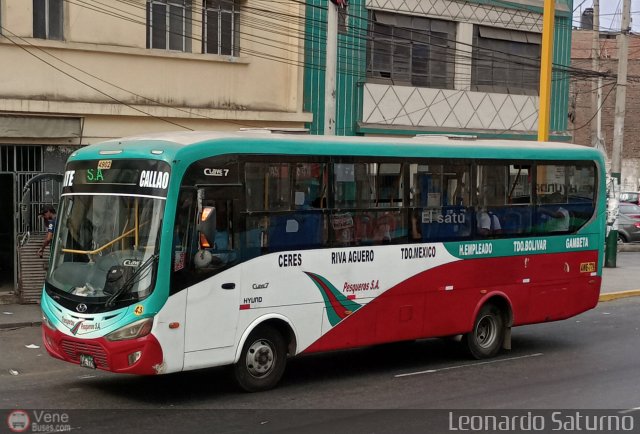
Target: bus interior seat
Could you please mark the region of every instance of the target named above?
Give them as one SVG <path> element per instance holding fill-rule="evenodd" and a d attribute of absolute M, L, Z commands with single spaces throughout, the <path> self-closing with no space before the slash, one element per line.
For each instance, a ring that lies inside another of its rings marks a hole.
<path fill-rule="evenodd" d="M 304 211 L 306 212 L 290 213 L 272 216 L 270 220 L 268 238 L 270 251 L 278 251 L 290 249 L 316 247 L 322 244 L 322 232 L 323 228 L 321 211 Z"/>
<path fill-rule="evenodd" d="M 531 215 L 529 209 L 525 207 L 502 207 L 491 211 L 499 217 L 503 234 L 522 234 L 530 232 L 531 224 Z"/>
<path fill-rule="evenodd" d="M 457 223 L 447 223 L 433 222 L 421 224 L 422 241 L 440 241 L 453 240 L 465 238 L 471 235 L 473 225 L 475 224 L 475 219 L 473 209 L 462 206 L 446 206 L 442 208 L 442 214 L 443 218 L 448 215 L 456 214 L 460 216 Z"/>

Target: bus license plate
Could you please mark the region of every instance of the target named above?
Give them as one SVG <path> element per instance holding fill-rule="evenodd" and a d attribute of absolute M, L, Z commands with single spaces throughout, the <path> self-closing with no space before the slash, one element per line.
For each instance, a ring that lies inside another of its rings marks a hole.
<path fill-rule="evenodd" d="M 80 357 L 80 366 L 92 369 L 96 369 L 96 367 L 93 356 L 81 354 Z"/>
<path fill-rule="evenodd" d="M 594 262 L 589 262 L 585 263 L 581 263 L 580 266 L 580 272 L 584 273 L 589 272 L 595 272 L 596 270 L 596 263 Z"/>

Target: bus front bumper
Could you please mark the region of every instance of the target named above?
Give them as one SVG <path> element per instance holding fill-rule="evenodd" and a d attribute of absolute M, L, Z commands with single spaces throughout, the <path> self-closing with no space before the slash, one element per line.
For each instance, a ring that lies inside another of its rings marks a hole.
<path fill-rule="evenodd" d="M 163 369 L 163 355 L 161 346 L 155 337 L 151 334 L 140 338 L 120 341 L 109 341 L 104 338 L 86 339 L 77 338 L 64 334 L 58 330 L 53 330 L 42 324 L 43 340 L 45 347 L 50 355 L 61 360 L 81 365 L 90 368 L 95 368 L 118 373 L 126 373 L 142 375 L 152 375 L 162 373 Z"/>

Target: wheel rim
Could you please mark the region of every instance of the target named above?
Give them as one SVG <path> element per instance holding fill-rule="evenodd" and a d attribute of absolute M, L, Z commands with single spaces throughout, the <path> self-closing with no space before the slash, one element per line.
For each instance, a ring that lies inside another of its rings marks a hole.
<path fill-rule="evenodd" d="M 485 349 L 491 347 L 494 343 L 497 337 L 497 325 L 496 318 L 491 315 L 484 315 L 478 322 L 476 326 L 475 333 L 475 337 L 477 342 L 479 346 Z"/>
<path fill-rule="evenodd" d="M 276 359 L 276 355 L 272 343 L 265 339 L 259 339 L 252 344 L 247 351 L 246 362 L 247 371 L 254 377 L 259 378 L 263 377 L 269 374 L 275 365 Z"/>

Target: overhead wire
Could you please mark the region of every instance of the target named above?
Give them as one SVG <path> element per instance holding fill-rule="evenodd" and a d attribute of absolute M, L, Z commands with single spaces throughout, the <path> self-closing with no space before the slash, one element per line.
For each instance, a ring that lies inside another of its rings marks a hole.
<path fill-rule="evenodd" d="M 89 2 L 81 0 L 75 0 L 77 5 L 85 7 L 95 12 L 107 14 L 116 18 L 123 19 L 143 25 L 147 26 L 146 18 L 139 17 L 140 20 L 133 19 L 125 15 L 121 15 L 103 7 L 96 7 L 89 4 Z M 284 57 L 276 56 L 272 54 L 267 54 L 255 50 L 245 49 L 242 52 L 266 59 L 280 61 L 291 64 L 292 59 Z M 575 75 L 580 73 L 584 77 L 590 76 L 592 78 L 599 77 L 606 77 L 608 75 L 587 70 L 579 70 L 563 67 L 565 71 L 559 70 L 555 72 L 567 72 Z M 450 56 L 455 59 L 446 61 L 444 62 L 455 63 L 461 60 L 474 60 L 473 54 L 469 55 L 466 51 L 462 56 L 454 48 L 448 47 L 440 47 L 452 51 L 456 54 Z M 259 17 L 261 13 L 271 18 L 278 18 L 281 12 L 270 11 L 258 8 L 255 8 L 255 12 Z M 295 20 L 289 22 L 303 26 L 307 20 L 287 13 L 285 16 L 287 20 Z M 320 69 L 324 69 L 323 65 L 309 65 L 306 60 L 301 63 L 300 61 L 293 63 L 295 66 L 316 67 Z M 251 22 L 255 26 L 260 25 L 272 25 L 272 21 L 258 21 L 260 20 Z M 140 8 L 142 7 L 138 4 L 134 4 L 129 0 L 117 0 L 118 2 Z M 370 22 L 373 21 L 367 18 L 356 17 L 357 19 L 363 21 Z M 298 1 L 299 4 L 308 6 L 307 2 L 302 1 Z M 300 37 L 298 36 L 292 36 L 287 34 L 279 33 L 281 36 Z M 201 41 L 200 39 L 192 35 L 191 39 Z M 93 2 L 109 7 L 103 3 L 97 1 Z M 128 12 L 115 8 L 113 9 L 124 13 Z M 282 26 L 281 29 L 288 30 L 290 29 L 286 26 Z M 74 0 L 64 0 L 70 3 L 74 4 Z M 306 32 L 298 32 L 298 35 L 302 34 L 306 36 Z M 358 76 L 363 77 L 364 75 L 361 71 Z M 123 88 L 120 88 L 121 90 L 133 93 Z M 259 28 L 262 30 L 268 30 L 265 27 Z M 259 42 L 264 44 L 263 37 Z M 299 54 L 299 51 L 294 51 L 293 54 Z M 202 21 L 195 20 L 191 20 L 197 23 Z M 245 26 L 250 22 L 245 20 Z M 321 25 L 326 25 L 322 20 Z M 501 53 L 507 55 L 511 55 L 508 53 Z M 138 97 L 145 98 L 140 95 L 137 95 Z M 370 40 L 366 37 L 362 39 Z M 528 60 L 533 60 L 529 58 L 524 58 Z M 279 48 L 275 46 L 271 46 L 274 48 Z M 364 33 L 364 29 L 360 29 Z M 259 41 L 253 41 L 257 43 Z M 150 101 L 152 99 L 146 99 Z"/>
<path fill-rule="evenodd" d="M 120 0 L 118 0 L 124 3 L 128 3 L 128 2 Z M 447 47 L 444 49 L 448 48 L 450 47 Z M 417 111 L 423 110 L 421 109 Z M 321 23 L 324 24 L 324 23 L 325 22 Z"/>
<path fill-rule="evenodd" d="M 511 59 L 512 64 L 518 64 L 538 67 L 537 60 L 524 56 L 520 56 L 516 54 L 503 52 L 496 50 L 487 49 L 486 51 L 493 51 L 507 56 L 524 59 L 526 61 L 520 63 Z M 459 45 L 466 45 L 472 47 L 474 46 L 471 44 L 461 44 L 461 43 L 449 38 L 443 38 L 436 35 L 431 35 L 437 39 L 444 40 L 450 43 L 456 43 Z M 473 55 L 467 56 L 465 54 L 461 55 L 456 53 L 456 58 L 459 60 L 471 60 Z M 304 62 L 303 66 L 313 68 L 324 69 L 323 65 L 308 64 Z M 313 37 L 308 37 L 304 38 L 300 38 L 307 42 L 320 42 L 313 39 Z M 273 56 L 275 60 L 290 61 L 290 59 L 278 56 Z M 374 22 L 373 20 L 359 17 L 354 17 L 361 21 Z M 456 52 L 455 48 L 444 46 L 439 46 L 447 50 Z M 115 0 L 121 3 L 132 4 L 131 0 Z M 299 1 L 291 0 L 295 3 L 303 5 L 307 5 L 307 3 L 303 1 Z M 252 54 L 260 54 L 264 56 L 264 53 L 257 52 L 254 50 L 248 50 Z M 189 22 L 201 23 L 201 21 L 196 19 L 191 18 Z M 457 63 L 457 60 L 443 60 L 447 63 Z M 137 21 L 139 24 L 146 25 L 146 20 L 142 21 L 142 17 L 141 20 Z M 571 69 L 563 65 L 556 65 L 556 68 L 560 66 L 566 70 Z M 191 38 L 197 41 L 201 41 L 201 39 L 192 35 Z M 365 40 L 370 40 L 370 38 L 359 36 L 355 36 Z M 364 29 L 355 29 L 356 31 L 361 30 L 360 34 L 365 34 Z M 297 19 L 296 24 L 301 24 L 303 20 Z M 326 25 L 324 21 L 319 21 L 322 27 Z M 421 31 L 423 32 L 416 32 L 428 35 L 430 32 Z M 295 62 L 293 66 L 301 66 L 299 62 Z M 411 42 L 411 40 L 405 38 L 403 42 Z M 135 6 L 139 9 L 144 8 L 138 4 Z M 340 44 L 344 47 L 345 43 L 341 40 Z M 252 8 L 256 11 L 262 11 L 258 8 Z M 262 30 L 270 30 L 266 28 L 258 28 Z M 274 45 L 266 44 L 267 46 L 274 47 Z M 290 18 L 295 16 L 289 14 L 289 18 Z M 254 42 L 263 42 L 261 41 L 251 40 Z M 357 47 L 361 51 L 365 49 Z M 318 7 L 325 10 L 327 8 Z M 195 11 L 199 10 L 196 6 Z M 73 0 L 64 0 L 68 2 Z M 245 21 L 246 25 L 249 21 Z M 342 54 L 342 58 L 346 55 Z M 535 63 L 528 63 L 533 61 Z M 296 52 L 293 54 L 297 54 L 297 50 Z M 579 72 L 585 72 L 586 70 Z M 362 76 L 364 74 L 358 74 Z M 349 48 L 348 46 L 344 48 Z M 79 1 L 83 0 L 76 0 Z M 396 38 L 399 39 L 403 38 Z"/>
<path fill-rule="evenodd" d="M 272 18 L 275 17 L 281 20 L 283 15 L 281 12 L 276 13 L 272 11 L 265 10 L 260 8 L 251 8 L 243 5 L 243 10 L 248 10 L 254 15 L 260 15 L 260 12 L 270 14 Z M 295 24 L 301 24 L 305 22 L 305 20 L 295 15 L 291 14 L 284 14 L 284 15 L 289 21 L 287 22 Z M 267 30 L 273 34 L 273 22 L 269 22 L 268 25 L 270 27 L 261 27 L 255 23 L 260 23 L 254 20 L 254 25 L 248 25 L 259 30 Z M 145 8 L 132 0 L 115 0 L 121 3 L 130 5 L 138 9 L 142 10 Z M 306 1 L 302 0 L 294 1 L 296 0 L 290 0 L 301 5 L 314 7 L 326 10 L 326 6 L 325 8 L 315 5 L 309 5 Z M 472 4 L 468 2 L 462 2 L 454 0 L 449 0 L 449 2 L 454 3 L 461 3 L 470 5 L 474 5 L 474 7 L 478 7 L 483 8 L 483 5 L 476 4 Z M 513 57 L 520 57 L 528 61 L 532 60 L 530 58 L 511 53 L 501 53 Z M 313 35 L 307 37 L 306 35 L 303 37 L 298 36 L 299 39 L 302 39 L 308 42 L 314 42 Z M 204 11 L 205 9 L 201 7 L 193 6 L 192 9 L 196 11 Z M 200 20 L 191 18 L 189 22 L 193 22 L 197 24 L 201 24 Z M 372 20 L 364 18 L 358 17 L 354 17 L 360 20 L 372 22 Z M 249 18 L 249 19 L 245 18 L 245 26 L 253 21 Z M 325 26 L 325 21 L 319 21 L 321 26 Z M 146 24 L 146 20 L 144 21 L 138 21 L 139 24 Z M 526 9 L 520 9 L 530 13 L 532 12 Z M 341 40 L 341 45 L 344 46 L 345 42 Z M 268 46 L 276 48 L 274 45 L 268 44 Z M 320 65 L 304 65 L 315 67 Z M 556 67 L 560 66 L 566 68 L 566 66 L 562 65 L 556 65 Z M 289 31 L 289 28 L 285 26 L 285 30 Z M 448 39 L 449 42 L 454 42 L 452 39 Z M 200 40 L 199 39 L 192 36 L 193 39 Z M 505 20 L 504 23 L 511 22 L 506 20 Z M 456 41 L 459 46 L 461 43 Z M 95 0 L 93 0 L 97 3 L 101 3 Z M 445 49 L 450 49 L 449 47 L 445 47 Z M 277 41 L 275 42 L 281 43 L 281 41 Z M 349 17 L 354 18 L 353 15 Z M 428 33 L 427 31 L 422 33 Z M 252 40 L 254 42 L 258 41 Z M 281 32 L 279 34 L 283 34 Z M 514 9 L 518 10 L 517 8 Z"/>
<path fill-rule="evenodd" d="M 606 95 L 603 99 L 601 103 L 595 111 L 594 109 L 594 113 L 582 126 L 573 128 L 568 128 L 567 131 L 577 131 L 582 129 L 590 125 L 594 118 L 595 118 L 602 108 L 613 90 L 618 86 L 614 84 Z"/>
<path fill-rule="evenodd" d="M 146 112 L 111 95 L 80 79 L 65 71 L 32 52 L 11 39 L 6 37 L 6 35 L 2 35 L 11 43 L 20 49 L 68 77 L 90 88 L 117 103 L 127 107 L 135 111 L 158 120 L 165 122 L 184 129 L 193 130 L 190 128 L 165 118 Z M 4 32 L 10 33 L 13 36 L 19 37 L 6 28 L 0 25 L 0 29 Z"/>
<path fill-rule="evenodd" d="M 258 127 L 247 123 L 242 123 L 215 118 L 199 113 L 172 105 L 167 104 L 132 91 L 104 79 L 98 76 L 76 66 L 70 63 L 33 44 L 24 38 L 17 35 L 4 27 L 0 26 L 6 32 L 11 33 L 12 37 L 20 40 L 23 44 L 28 45 L 32 48 L 41 52 L 61 63 L 70 67 L 92 78 L 129 94 L 158 106 L 185 113 L 191 116 L 199 117 L 205 119 L 220 121 L 224 123 L 229 123 L 245 127 Z"/>

